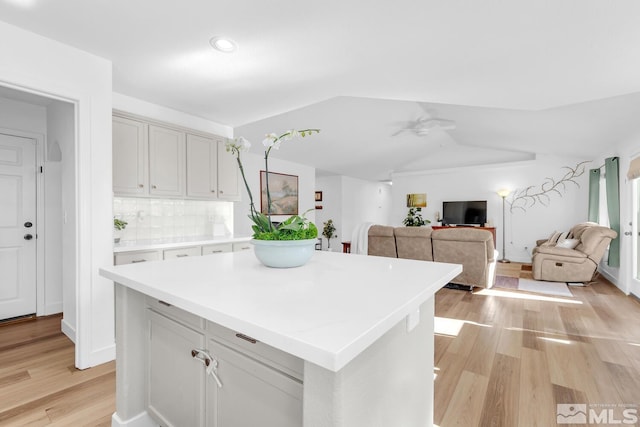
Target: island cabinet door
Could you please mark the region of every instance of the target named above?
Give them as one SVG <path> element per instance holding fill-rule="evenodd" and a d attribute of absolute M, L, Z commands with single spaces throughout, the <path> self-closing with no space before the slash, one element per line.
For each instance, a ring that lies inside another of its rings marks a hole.
<path fill-rule="evenodd" d="M 303 386 L 301 382 L 285 374 L 218 343 L 210 339 L 208 349 L 217 367 L 215 372 L 220 383 L 210 374 L 207 378 L 207 400 L 206 404 L 207 418 L 207 425 L 213 427 L 302 427 L 302 404 Z"/>
<path fill-rule="evenodd" d="M 162 426 L 171 427 L 191 426 L 196 427 L 205 425 L 205 367 L 201 359 L 192 356 L 192 351 L 203 349 L 205 342 L 204 335 L 150 310 L 148 312 L 150 338 L 148 352 L 148 378 L 147 391 L 148 411 Z"/>

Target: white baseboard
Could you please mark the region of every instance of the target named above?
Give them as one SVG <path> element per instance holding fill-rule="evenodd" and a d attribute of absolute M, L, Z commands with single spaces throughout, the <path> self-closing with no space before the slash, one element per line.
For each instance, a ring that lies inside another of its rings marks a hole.
<path fill-rule="evenodd" d="M 112 419 L 112 427 L 159 427 L 159 424 L 154 421 L 149 415 L 146 411 L 130 419 L 125 421 L 120 419 L 117 412 L 113 414 Z"/>
<path fill-rule="evenodd" d="M 598 270 L 597 271 L 609 281 L 617 287 L 624 293 L 628 295 L 629 294 L 629 290 L 627 289 L 623 289 L 618 282 L 618 278 L 612 275 L 607 271 L 603 268 L 598 268 Z"/>
<path fill-rule="evenodd" d="M 61 329 L 64 334 L 75 344 L 76 342 L 76 331 L 74 327 L 70 324 L 63 318 L 61 321 Z"/>
<path fill-rule="evenodd" d="M 89 360 L 90 367 L 96 366 L 110 361 L 115 360 L 116 352 L 116 348 L 115 343 L 111 345 L 94 351 L 90 354 L 90 362 Z"/>

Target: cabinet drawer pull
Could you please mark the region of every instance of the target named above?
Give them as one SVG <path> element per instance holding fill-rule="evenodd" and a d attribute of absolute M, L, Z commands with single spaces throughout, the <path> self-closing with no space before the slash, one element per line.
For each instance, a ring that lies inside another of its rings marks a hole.
<path fill-rule="evenodd" d="M 221 195 L 222 194 L 225 192 L 222 190 L 219 191 Z"/>
<path fill-rule="evenodd" d="M 221 253 L 224 251 L 220 250 L 212 250 L 211 253 Z"/>
<path fill-rule="evenodd" d="M 251 249 L 251 247 L 242 247 L 241 250 L 247 250 Z"/>
<path fill-rule="evenodd" d="M 143 184 L 139 184 L 138 187 L 140 188 L 144 188 L 144 185 Z"/>
<path fill-rule="evenodd" d="M 136 263 L 147 262 L 147 260 L 143 259 L 139 260 L 132 260 L 131 263 Z"/>
<path fill-rule="evenodd" d="M 186 254 L 177 254 L 176 257 L 187 257 L 190 255 Z"/>
<path fill-rule="evenodd" d="M 156 185 L 152 185 L 152 189 L 157 189 L 157 186 Z"/>
<path fill-rule="evenodd" d="M 171 307 L 171 304 L 168 303 L 164 301 L 160 300 L 158 300 L 158 303 L 165 306 L 170 307 Z"/>
<path fill-rule="evenodd" d="M 249 342 L 253 344 L 257 344 L 257 340 L 253 338 L 246 335 L 240 333 L 236 333 L 235 335 L 236 337 L 244 340 Z"/>

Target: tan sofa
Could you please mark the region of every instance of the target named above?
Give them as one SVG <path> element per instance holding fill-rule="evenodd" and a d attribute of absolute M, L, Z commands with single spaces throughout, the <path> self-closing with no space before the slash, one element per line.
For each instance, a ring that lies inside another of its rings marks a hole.
<path fill-rule="evenodd" d="M 537 280 L 564 282 L 587 282 L 592 280 L 596 272 L 597 267 L 612 239 L 617 238 L 617 233 L 612 229 L 590 222 L 576 224 L 570 231 L 568 238 L 577 240 L 577 246 L 573 249 L 565 247 L 557 247 L 555 242 L 550 242 L 546 240 L 540 240 L 533 252 L 532 262 L 533 278 Z"/>
<path fill-rule="evenodd" d="M 462 227 L 433 230 L 429 227 L 397 227 L 374 225 L 369 229 L 368 238 L 368 254 L 372 255 L 462 264 L 464 271 L 450 282 L 457 284 L 490 288 L 495 283 L 495 268 L 497 256 L 494 246 L 492 234 L 488 231 L 467 227 Z"/>

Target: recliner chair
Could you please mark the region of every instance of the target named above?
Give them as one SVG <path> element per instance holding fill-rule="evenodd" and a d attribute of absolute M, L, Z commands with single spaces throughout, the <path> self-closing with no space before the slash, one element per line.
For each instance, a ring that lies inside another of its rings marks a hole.
<path fill-rule="evenodd" d="M 569 238 L 580 240 L 574 249 L 555 246 L 553 242 L 542 240 L 538 241 L 538 246 L 534 249 L 532 261 L 533 279 L 560 282 L 590 282 L 595 275 L 597 267 L 612 239 L 617 238 L 617 233 L 612 229 L 590 222 L 576 224 L 570 231 Z"/>

